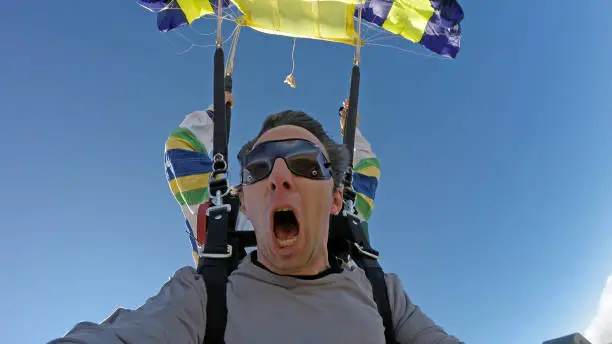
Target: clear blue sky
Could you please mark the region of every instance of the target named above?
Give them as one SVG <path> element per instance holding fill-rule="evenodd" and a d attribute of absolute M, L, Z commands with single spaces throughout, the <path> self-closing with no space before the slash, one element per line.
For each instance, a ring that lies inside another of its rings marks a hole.
<path fill-rule="evenodd" d="M 362 56 L 361 128 L 382 160 L 383 174 L 370 227 L 375 246 L 383 253 L 386 271 L 399 273 L 411 298 L 446 329 L 471 344 L 536 343 L 574 331 L 583 331 L 594 314 L 606 277 L 612 273 L 612 138 L 611 73 L 612 49 L 606 13 L 612 11 L 611 2 L 463 1 L 465 18 L 462 51 L 454 62 L 378 47 L 367 47 Z M 5 343 L 40 343 L 61 335 L 80 320 L 101 321 L 117 307 L 136 307 L 154 294 L 177 268 L 193 263 L 180 211 L 166 186 L 163 164 L 164 139 L 188 112 L 206 107 L 211 100 L 212 48 L 199 48 L 182 55 L 177 53 L 186 46 L 179 36 L 157 33 L 154 16 L 130 1 L 101 2 L 75 1 L 42 5 L 26 1 L 10 1 L 3 5 L 4 27 L 0 68 L 0 142 L 4 148 L 0 177 L 0 253 L 2 282 L 0 332 Z M 237 147 L 253 135 L 266 114 L 287 108 L 300 108 L 314 115 L 333 133 L 338 133 L 337 106 L 347 94 L 353 49 L 343 45 L 301 40 L 296 48 L 296 90 L 281 83 L 291 68 L 291 39 L 269 36 L 244 29 L 239 43 L 234 82 L 236 99 L 231 142 L 232 165 Z M 424 54 L 420 46 L 394 39 L 392 45 Z M 199 43 L 213 43 L 213 37 L 201 37 Z M 215 28 L 213 22 L 198 27 Z"/>

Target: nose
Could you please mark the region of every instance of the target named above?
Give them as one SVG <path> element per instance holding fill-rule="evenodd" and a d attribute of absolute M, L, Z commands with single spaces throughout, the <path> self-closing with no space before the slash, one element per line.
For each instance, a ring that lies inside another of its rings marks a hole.
<path fill-rule="evenodd" d="M 293 180 L 291 171 L 288 168 L 284 160 L 279 158 L 275 162 L 272 170 L 268 179 L 268 186 L 271 191 L 276 191 L 280 187 L 285 190 L 289 190 L 293 189 Z"/>

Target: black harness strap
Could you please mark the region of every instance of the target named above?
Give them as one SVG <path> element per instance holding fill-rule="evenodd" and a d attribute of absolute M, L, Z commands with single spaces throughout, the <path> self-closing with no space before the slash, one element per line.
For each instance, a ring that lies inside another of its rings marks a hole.
<path fill-rule="evenodd" d="M 396 343 L 391 309 L 384 272 L 378 261 L 379 253 L 371 247 L 363 229 L 363 223 L 360 218 L 343 210 L 342 214 L 332 216 L 330 219 L 330 233 L 328 243 L 328 248 L 330 256 L 336 257 L 346 261 L 349 255 L 353 260 L 363 271 L 370 282 L 372 287 L 373 297 L 376 304 L 385 329 L 385 338 L 387 344 L 395 344 Z"/>
<path fill-rule="evenodd" d="M 227 162 L 228 153 L 227 120 L 226 115 L 225 92 L 224 58 L 224 53 L 222 47 L 217 47 L 214 55 L 213 88 L 213 99 L 214 115 L 213 120 L 214 124 L 213 139 L 213 157 L 215 157 L 219 154 L 223 156 L 225 162 Z M 214 169 L 221 169 L 213 166 Z M 227 167 L 225 165 L 224 171 Z"/>
<path fill-rule="evenodd" d="M 345 131 L 343 141 L 349 152 L 350 164 L 345 176 L 343 196 L 345 204 L 345 208 L 341 215 L 333 217 L 330 223 L 330 250 L 344 260 L 348 254 L 365 273 L 372 286 L 374 300 L 376 303 L 385 328 L 385 338 L 387 344 L 396 343 L 391 311 L 384 272 L 378 261 L 378 252 L 371 247 L 362 223 L 357 215 L 357 211 L 354 207 L 356 196 L 352 183 L 354 148 L 358 107 L 360 79 L 360 68 L 357 64 L 352 67 L 349 101 L 349 110 L 345 120 Z"/>
<path fill-rule="evenodd" d="M 359 218 L 346 214 L 347 224 L 350 234 L 350 240 L 352 244 L 350 248 L 350 255 L 358 266 L 364 270 L 366 276 L 370 282 L 372 287 L 374 301 L 375 301 L 382 319 L 385 330 L 385 338 L 387 344 L 396 343 L 392 315 L 384 272 L 378 261 L 379 253 L 371 247 L 366 237 Z"/>
<path fill-rule="evenodd" d="M 226 145 L 229 146 L 229 142 L 231 122 L 231 105 L 228 103 L 226 103 L 225 106 L 226 129 Z M 232 92 L 233 84 L 232 76 L 231 74 L 227 74 L 224 78 L 224 91 L 231 93 Z M 226 156 L 227 154 L 228 148 L 226 148 Z"/>
<path fill-rule="evenodd" d="M 225 328 L 227 320 L 226 289 L 228 278 L 227 265 L 232 253 L 231 246 L 227 246 L 227 238 L 226 231 L 229 213 L 225 204 L 221 206 L 214 206 L 207 209 L 207 238 L 203 251 L 200 255 L 198 267 L 198 271 L 203 277 L 206 286 L 207 294 L 207 303 L 206 308 L 207 316 L 206 329 L 204 343 L 211 344 L 219 344 L 224 343 Z"/>
<path fill-rule="evenodd" d="M 228 230 L 230 223 L 235 223 L 235 205 L 232 213 L 232 202 L 226 203 L 230 199 L 228 182 L 226 178 L 227 168 L 229 122 L 226 115 L 229 106 L 225 102 L 225 92 L 228 86 L 231 92 L 231 84 L 225 85 L 224 68 L 224 55 L 222 47 L 218 47 L 215 52 L 214 59 L 214 92 L 213 171 L 210 178 L 209 193 L 213 205 L 207 209 L 207 223 L 206 242 L 202 250 L 199 254 L 198 271 L 203 277 L 207 292 L 207 303 L 206 307 L 207 319 L 204 343 L 209 344 L 223 344 L 227 319 L 226 287 L 234 256 L 234 245 L 228 244 Z"/>
<path fill-rule="evenodd" d="M 343 142 L 346 146 L 349 152 L 349 164 L 351 171 L 353 167 L 354 143 L 355 137 L 359 95 L 360 79 L 360 69 L 359 65 L 354 65 L 351 72 L 351 81 L 349 99 L 349 108 L 347 116 L 345 120 L 345 131 L 343 139 Z"/>

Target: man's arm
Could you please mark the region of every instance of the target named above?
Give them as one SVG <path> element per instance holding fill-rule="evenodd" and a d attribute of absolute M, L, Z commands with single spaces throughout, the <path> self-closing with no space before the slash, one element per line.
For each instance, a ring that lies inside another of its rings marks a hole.
<path fill-rule="evenodd" d="M 165 144 L 165 167 L 167 180 L 171 191 L 178 203 L 185 218 L 191 242 L 194 259 L 197 263 L 197 212 L 199 205 L 208 200 L 208 191 L 209 177 L 212 170 L 212 161 L 208 155 L 212 148 L 212 140 L 214 128 L 212 117 L 212 106 L 206 111 L 196 111 L 188 114 L 176 129 L 169 136 Z"/>
<path fill-rule="evenodd" d="M 359 122 L 359 113 L 357 116 L 357 127 L 355 133 L 355 141 L 353 157 L 353 186 L 356 192 L 356 208 L 359 213 L 367 223 L 371 217 L 374 206 L 374 202 L 380 176 L 380 162 L 377 156 L 373 152 L 370 144 L 364 136 L 358 126 Z M 344 137 L 344 127 L 349 105 L 347 98 L 339 110 L 341 130 L 341 133 Z"/>
<path fill-rule="evenodd" d="M 385 275 L 392 314 L 396 340 L 401 344 L 465 344 L 457 338 L 446 333 L 441 327 L 437 325 L 417 306 L 412 303 L 403 289 L 402 283 L 395 274 L 387 274 Z"/>
<path fill-rule="evenodd" d="M 153 344 L 172 343 L 201 344 L 205 335 L 206 313 L 206 288 L 201 276 L 192 268 L 186 267 L 177 271 L 173 277 L 163 286 L 158 294 L 148 299 L 144 305 L 135 310 L 118 309 L 108 318 L 100 324 L 89 322 L 82 322 L 78 324 L 63 337 L 53 340 L 48 344 L 129 344 L 146 343 Z"/>
<path fill-rule="evenodd" d="M 356 207 L 358 211 L 363 217 L 366 222 L 370 219 L 374 206 L 374 202 L 380 176 L 380 162 L 378 158 L 372 151 L 370 144 L 362 134 L 359 128 L 356 128 L 355 141 L 355 149 L 353 159 L 353 186 L 356 192 Z"/>

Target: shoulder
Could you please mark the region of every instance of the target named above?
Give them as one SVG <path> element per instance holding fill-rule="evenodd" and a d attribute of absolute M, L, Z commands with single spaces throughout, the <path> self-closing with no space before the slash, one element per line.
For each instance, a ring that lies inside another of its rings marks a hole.
<path fill-rule="evenodd" d="M 385 273 L 385 279 L 387 286 L 388 292 L 394 295 L 395 294 L 399 292 L 404 293 L 401 279 L 394 273 Z"/>
<path fill-rule="evenodd" d="M 176 298 L 180 299 L 185 298 L 193 300 L 193 298 L 205 301 L 206 299 L 206 287 L 202 276 L 191 266 L 184 266 L 176 271 L 172 277 L 165 283 L 161 290 L 159 295 L 165 295 L 172 299 Z"/>
<path fill-rule="evenodd" d="M 394 321 L 398 319 L 395 319 L 401 314 L 407 311 L 410 312 L 414 306 L 411 301 L 404 289 L 404 285 L 398 275 L 394 273 L 385 273 L 385 279 L 391 310 L 394 316 Z"/>

